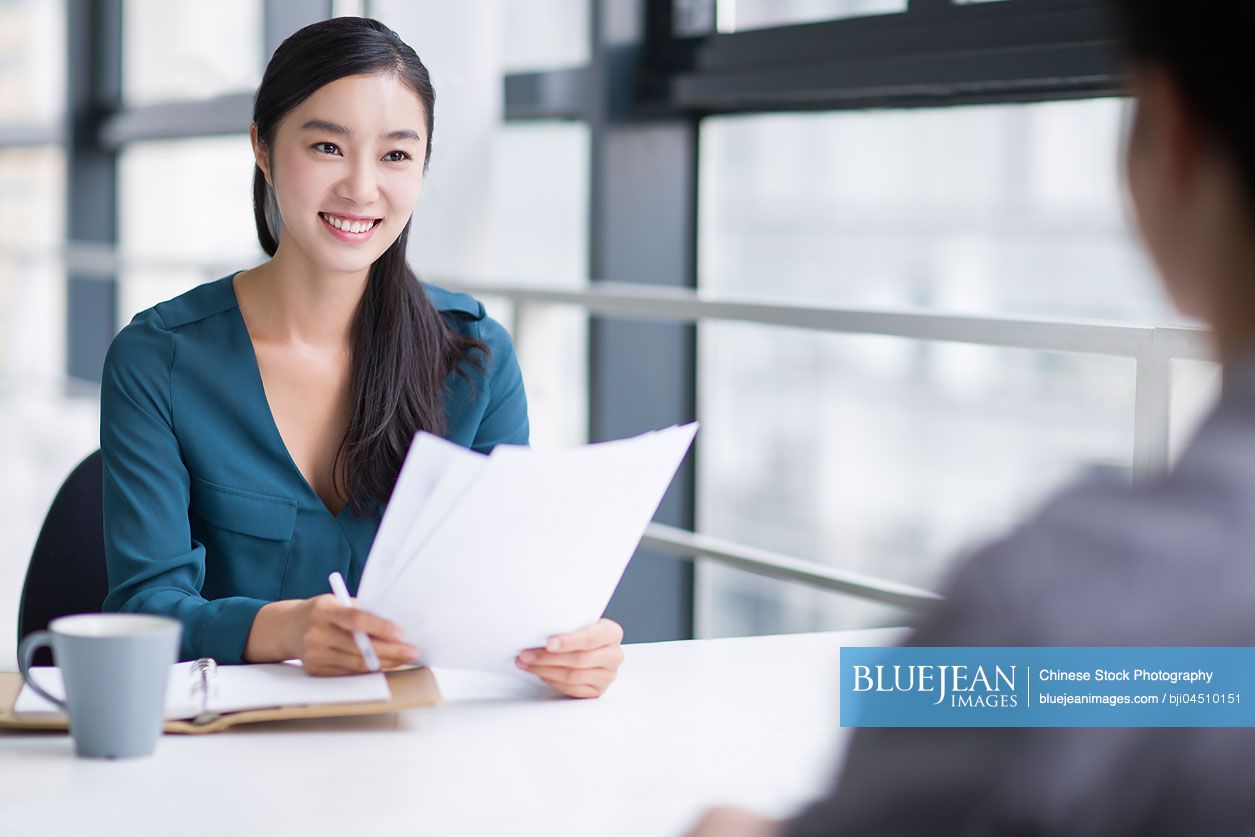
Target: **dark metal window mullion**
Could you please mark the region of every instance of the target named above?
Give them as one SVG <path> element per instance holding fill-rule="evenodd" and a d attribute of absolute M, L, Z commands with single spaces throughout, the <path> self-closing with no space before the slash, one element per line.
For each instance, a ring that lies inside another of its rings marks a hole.
<path fill-rule="evenodd" d="M 116 151 L 101 146 L 97 138 L 104 119 L 120 107 L 122 88 L 122 0 L 68 0 L 66 12 L 67 37 L 66 136 L 66 237 L 72 243 L 87 242 L 116 248 L 118 231 L 117 216 L 118 173 Z M 72 380 L 100 381 L 104 355 L 113 336 L 117 317 L 117 278 L 82 275 L 67 268 L 66 373 Z"/>
<path fill-rule="evenodd" d="M 592 57 L 587 88 L 590 135 L 590 276 L 595 279 L 687 287 L 695 286 L 697 163 L 696 121 L 685 115 L 643 120 L 636 106 L 638 71 L 648 46 L 648 32 L 660 13 L 670 14 L 669 3 L 652 0 L 592 0 Z M 694 418 L 696 337 L 694 326 L 592 317 L 589 324 L 589 438 L 594 441 L 617 438 Z M 642 548 L 626 571 L 606 613 L 623 625 L 627 640 L 637 642 L 690 638 L 693 634 L 694 565 Z M 684 462 L 654 520 L 690 530 L 694 523 L 694 468 L 692 455 Z"/>

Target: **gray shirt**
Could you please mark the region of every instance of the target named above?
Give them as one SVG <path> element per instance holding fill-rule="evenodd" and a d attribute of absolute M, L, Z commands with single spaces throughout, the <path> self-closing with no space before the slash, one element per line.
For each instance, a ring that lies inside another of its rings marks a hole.
<path fill-rule="evenodd" d="M 1163 477 L 1136 485 L 1114 479 L 1088 479 L 1063 492 L 1028 521 L 966 562 L 948 586 L 947 599 L 924 618 L 908 644 L 923 646 L 1219 646 L 1255 644 L 1255 359 L 1227 371 L 1222 397 L 1175 468 Z M 790 835 L 1099 835 L 1255 834 L 1255 729 L 869 729 L 855 733 L 834 793 L 806 810 L 791 824 Z"/>

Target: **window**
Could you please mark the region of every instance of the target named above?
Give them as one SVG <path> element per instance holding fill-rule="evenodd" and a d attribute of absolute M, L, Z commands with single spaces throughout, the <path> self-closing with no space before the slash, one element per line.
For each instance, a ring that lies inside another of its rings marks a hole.
<path fill-rule="evenodd" d="M 589 60 L 589 3 L 585 0 L 504 0 L 502 7 L 502 72 L 524 72 L 583 65 Z"/>
<path fill-rule="evenodd" d="M 717 0 L 717 32 L 727 33 L 785 25 L 816 22 L 827 20 L 890 13 L 898 13 L 907 11 L 907 0 Z"/>
<path fill-rule="evenodd" d="M 506 127 L 502 122 L 501 79 L 512 53 L 509 44 L 523 38 L 513 27 L 546 32 L 536 54 L 558 63 L 578 59 L 587 44 L 586 28 L 573 0 L 553 0 L 542 3 L 508 3 L 503 13 L 494 5 L 375 2 L 370 10 L 412 45 L 431 71 L 437 99 L 430 168 L 411 231 L 410 260 L 422 278 L 434 282 L 516 283 L 546 287 L 582 287 L 587 279 L 588 128 L 580 122 L 548 122 Z M 502 300 L 486 299 L 489 313 L 512 330 L 528 390 L 533 445 L 558 447 L 586 440 L 586 318 L 583 313 L 545 306 L 513 309 Z"/>
<path fill-rule="evenodd" d="M 65 61 L 65 3 L 58 0 L 9 0 L 0 4 L 0 54 L 5 58 L 0 64 L 0 122 L 8 123 L 21 122 L 48 123 L 64 111 Z"/>
<path fill-rule="evenodd" d="M 0 405 L 7 403 L 6 397 L 32 389 L 45 389 L 60 381 L 65 363 L 64 339 L 65 324 L 64 271 L 57 251 L 64 237 L 65 155 L 58 147 L 34 147 L 0 151 L 0 252 L 0 328 Z"/>
<path fill-rule="evenodd" d="M 262 3 L 251 0 L 218 0 L 212 3 L 171 3 L 160 0 L 125 0 L 123 8 L 123 98 L 128 107 L 163 101 L 208 98 L 228 93 L 253 92 L 260 81 L 263 67 Z"/>
<path fill-rule="evenodd" d="M 256 238 L 252 206 L 253 155 L 247 136 L 132 143 L 121 152 L 119 164 L 119 251 L 142 265 L 127 269 L 119 278 L 119 329 L 138 312 L 208 280 L 257 264 L 263 256 Z"/>
<path fill-rule="evenodd" d="M 708 294 L 855 307 L 912 308 L 961 313 L 1099 318 L 1146 325 L 1180 323 L 1138 249 L 1125 219 L 1118 166 L 1122 103 L 1115 99 L 1045 104 L 712 118 L 703 122 L 700 209 L 700 285 Z M 866 336 L 826 335 L 740 324 L 712 324 L 700 328 L 700 411 L 704 436 L 698 486 L 699 527 L 712 535 L 918 586 L 935 587 L 960 552 L 1003 529 L 1080 471 L 1091 467 L 1127 475 L 1131 467 L 1135 369 L 1133 360 Z M 902 622 L 900 612 L 828 594 L 785 586 L 714 566 L 701 568 L 700 631 L 714 635 L 857 627 Z M 1215 390 L 1214 365 L 1175 363 L 1174 444 L 1178 444 Z"/>
<path fill-rule="evenodd" d="M 965 313 L 1095 318 L 1158 325 L 1186 323 L 1170 306 L 1130 232 L 1122 196 L 1119 154 L 1123 106 L 1120 100 L 1102 99 L 1058 103 L 913 110 L 723 117 L 704 120 L 702 131 L 701 288 L 724 295 L 856 306 L 918 307 Z"/>
<path fill-rule="evenodd" d="M 59 251 L 64 241 L 66 156 L 62 148 L 48 143 L 22 147 L 0 148 L 0 458 L 4 463 L 0 485 L 0 580 L 0 605 L 0 624 L 16 625 L 19 586 L 48 504 L 68 469 L 95 445 L 98 421 L 95 394 L 68 393 L 64 374 L 66 325 L 64 271 Z M 46 129 L 49 143 L 65 108 L 65 4 L 56 0 L 9 0 L 0 6 L 0 129 L 30 130 L 35 140 Z M 15 639 L 11 631 L 0 637 L 0 661 L 12 666 Z"/>
<path fill-rule="evenodd" d="M 587 282 L 588 129 L 583 123 L 555 122 L 501 127 L 494 138 L 491 161 L 492 177 L 488 223 L 492 231 L 491 265 L 485 275 L 494 281 L 555 288 L 581 288 Z M 583 443 L 587 438 L 587 318 L 582 311 L 550 306 L 531 306 L 509 311 L 528 388 L 529 411 L 533 419 L 532 445 L 556 447 Z"/>

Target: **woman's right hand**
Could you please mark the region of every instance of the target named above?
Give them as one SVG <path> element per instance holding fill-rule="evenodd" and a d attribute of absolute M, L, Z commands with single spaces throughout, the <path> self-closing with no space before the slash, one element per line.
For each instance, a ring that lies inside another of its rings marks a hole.
<path fill-rule="evenodd" d="M 298 620 L 299 656 L 307 672 L 312 675 L 335 675 L 361 673 L 370 671 L 353 637 L 353 631 L 362 631 L 368 635 L 383 669 L 414 662 L 419 656 L 418 649 L 404 642 L 402 631 L 396 624 L 371 614 L 340 603 L 333 594 L 325 594 L 305 600 Z"/>
<path fill-rule="evenodd" d="M 245 658 L 252 662 L 275 661 L 299 657 L 308 674 L 317 676 L 355 674 L 369 671 L 352 635 L 354 631 L 363 631 L 369 636 L 382 669 L 412 663 L 420 657 L 418 649 L 406 643 L 398 625 L 369 613 L 342 604 L 330 593 L 308 599 L 272 602 L 259 610 L 247 643 Z"/>

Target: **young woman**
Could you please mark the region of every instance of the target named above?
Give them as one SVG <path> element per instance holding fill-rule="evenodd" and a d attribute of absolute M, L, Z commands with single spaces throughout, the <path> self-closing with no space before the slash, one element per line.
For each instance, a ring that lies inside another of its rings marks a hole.
<path fill-rule="evenodd" d="M 144 310 L 115 338 L 106 358 L 102 385 L 101 444 L 104 467 L 105 547 L 111 588 L 104 609 L 169 614 L 184 623 L 182 657 L 210 656 L 227 663 L 301 659 L 311 674 L 349 674 L 366 668 L 350 632 L 365 630 L 384 666 L 413 662 L 419 653 L 392 623 L 337 603 L 327 589 L 327 575 L 339 570 L 354 590 L 414 432 L 427 430 L 479 451 L 528 442 L 527 399 L 509 336 L 473 298 L 420 283 L 405 262 L 409 226 L 431 150 L 435 98 L 427 70 L 412 49 L 377 20 L 338 18 L 307 26 L 286 40 L 273 55 L 256 96 L 251 137 L 256 161 L 253 196 L 258 237 L 270 260 Z M 520 654 L 515 664 L 572 697 L 598 697 L 613 680 L 622 657 L 620 626 L 604 619 Z"/>
<path fill-rule="evenodd" d="M 1221 400 L 1170 473 L 1140 486 L 1113 481 L 1086 482 L 1062 493 L 1014 532 L 976 555 L 952 582 L 945 602 L 923 622 L 910 644 L 920 646 L 1250 646 L 1255 644 L 1255 214 L 1255 120 L 1248 98 L 1246 53 L 1255 34 L 1255 4 L 1233 0 L 1120 0 L 1128 32 L 1137 110 L 1127 152 L 1128 182 L 1141 234 L 1161 278 L 1179 308 L 1208 322 L 1225 375 Z M 1255 833 L 1255 806 L 1249 776 L 1255 731 L 1244 729 L 958 729 L 864 729 L 854 735 L 835 791 L 789 822 L 774 822 L 739 808 L 715 809 L 697 826 L 693 837 L 861 835 L 1137 835 L 1249 835 Z"/>

